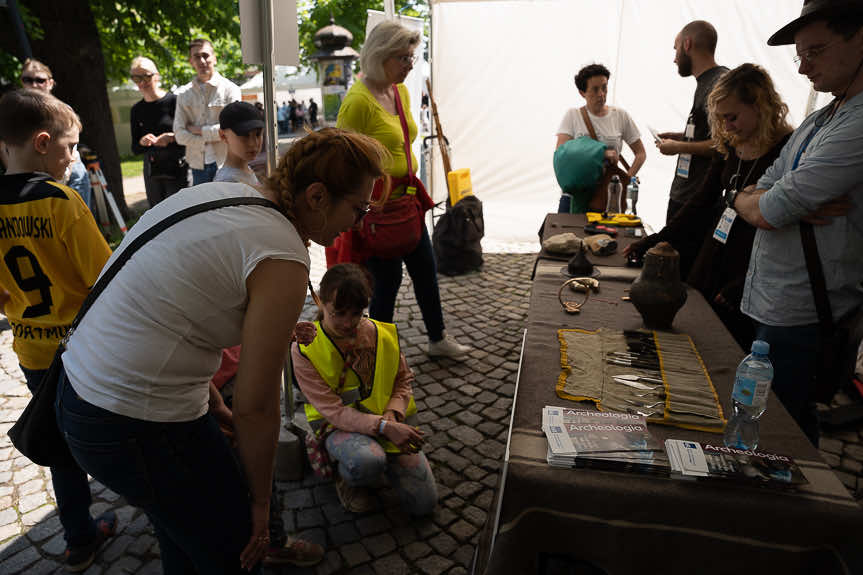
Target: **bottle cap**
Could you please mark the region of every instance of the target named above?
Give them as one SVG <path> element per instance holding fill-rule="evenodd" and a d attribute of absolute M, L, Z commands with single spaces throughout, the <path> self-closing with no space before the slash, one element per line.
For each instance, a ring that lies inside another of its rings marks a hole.
<path fill-rule="evenodd" d="M 754 340 L 751 347 L 751 352 L 761 355 L 768 355 L 770 347 L 768 342 L 761 340 Z"/>

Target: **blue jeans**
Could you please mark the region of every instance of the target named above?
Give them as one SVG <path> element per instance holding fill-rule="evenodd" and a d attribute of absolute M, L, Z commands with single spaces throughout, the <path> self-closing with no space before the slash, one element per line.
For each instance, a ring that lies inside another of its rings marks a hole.
<path fill-rule="evenodd" d="M 820 433 L 814 397 L 819 333 L 819 324 L 786 327 L 778 326 L 770 326 L 756 322 L 754 338 L 763 340 L 770 344 L 769 356 L 774 369 L 773 390 L 786 409 L 813 444 L 817 447 Z"/>
<path fill-rule="evenodd" d="M 205 164 L 204 168 L 199 170 L 200 169 L 191 168 L 193 181 L 192 185 L 195 186 L 203 183 L 212 182 L 218 169 L 218 165 L 214 162 L 213 163 Z"/>
<path fill-rule="evenodd" d="M 336 430 L 327 436 L 325 444 L 329 455 L 338 463 L 339 474 L 348 485 L 355 487 L 376 487 L 385 473 L 395 488 L 406 511 L 410 514 L 420 516 L 432 513 L 437 502 L 437 494 L 435 480 L 426 456 L 422 452 L 415 454 L 387 454 L 376 440 L 364 434 Z"/>
<path fill-rule="evenodd" d="M 58 423 L 78 464 L 95 478 L 146 512 L 152 523 L 159 542 L 164 573 L 168 575 L 193 573 L 215 575 L 249 573 L 241 568 L 239 556 L 251 536 L 251 519 L 248 489 L 242 473 L 223 435 L 214 419 L 209 414 L 187 422 L 167 423 L 138 420 L 113 413 L 93 405 L 78 396 L 64 375 L 60 380 L 57 405 Z M 260 572 L 259 565 L 251 573 Z"/>
<path fill-rule="evenodd" d="M 396 298 L 403 278 L 402 263 L 403 260 L 413 283 L 414 292 L 421 311 L 429 340 L 435 342 L 443 338 L 444 324 L 433 249 L 426 227 L 423 224 L 421 240 L 415 250 L 403 258 L 383 259 L 372 257 L 365 263 L 374 279 L 373 293 L 369 307 L 370 318 L 383 322 L 392 323 Z"/>
<path fill-rule="evenodd" d="M 81 546 L 89 544 L 97 535 L 97 528 L 89 510 L 92 501 L 87 474 L 81 468 L 77 467 L 51 467 L 50 470 L 57 503 L 59 517 L 64 530 L 64 537 L 67 543 L 72 546 Z M 29 390 L 34 393 L 39 386 L 47 370 L 31 370 L 21 366 Z"/>

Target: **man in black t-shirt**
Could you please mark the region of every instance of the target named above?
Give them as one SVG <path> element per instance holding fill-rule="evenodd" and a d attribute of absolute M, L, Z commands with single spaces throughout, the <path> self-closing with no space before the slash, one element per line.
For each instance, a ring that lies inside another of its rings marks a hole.
<path fill-rule="evenodd" d="M 707 99 L 715 83 L 728 69 L 717 65 L 714 56 L 717 40 L 717 33 L 714 27 L 706 21 L 698 20 L 685 25 L 674 40 L 675 60 L 681 77 L 694 76 L 698 83 L 684 133 L 660 133 L 656 144 L 662 155 L 678 155 L 678 160 L 674 179 L 671 186 L 666 222 L 670 221 L 686 201 L 689 196 L 701 183 L 709 167 L 712 144 L 708 120 Z"/>

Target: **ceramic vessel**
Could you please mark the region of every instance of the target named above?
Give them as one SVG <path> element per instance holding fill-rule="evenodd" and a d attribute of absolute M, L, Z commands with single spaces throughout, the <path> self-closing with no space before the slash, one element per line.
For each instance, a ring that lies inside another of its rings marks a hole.
<path fill-rule="evenodd" d="M 680 255 L 668 242 L 661 242 L 646 252 L 643 269 L 630 288 L 630 299 L 643 318 L 645 326 L 651 329 L 670 329 L 675 315 L 684 304 L 687 297 L 686 289 L 680 278 Z"/>

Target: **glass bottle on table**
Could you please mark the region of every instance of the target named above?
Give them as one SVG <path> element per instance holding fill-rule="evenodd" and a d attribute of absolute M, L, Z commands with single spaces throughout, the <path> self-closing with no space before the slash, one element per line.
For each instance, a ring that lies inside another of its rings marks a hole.
<path fill-rule="evenodd" d="M 732 415 L 726 426 L 724 434 L 724 444 L 728 447 L 746 450 L 756 450 L 759 439 L 759 419 L 766 410 L 767 397 L 773 378 L 773 367 L 768 356 L 769 344 L 761 339 L 752 342 L 751 353 L 742 360 L 737 369 L 732 396 Z"/>
<path fill-rule="evenodd" d="M 632 176 L 629 185 L 627 186 L 626 207 L 626 214 L 633 215 L 637 215 L 637 205 L 639 190 L 639 182 L 637 176 Z"/>

